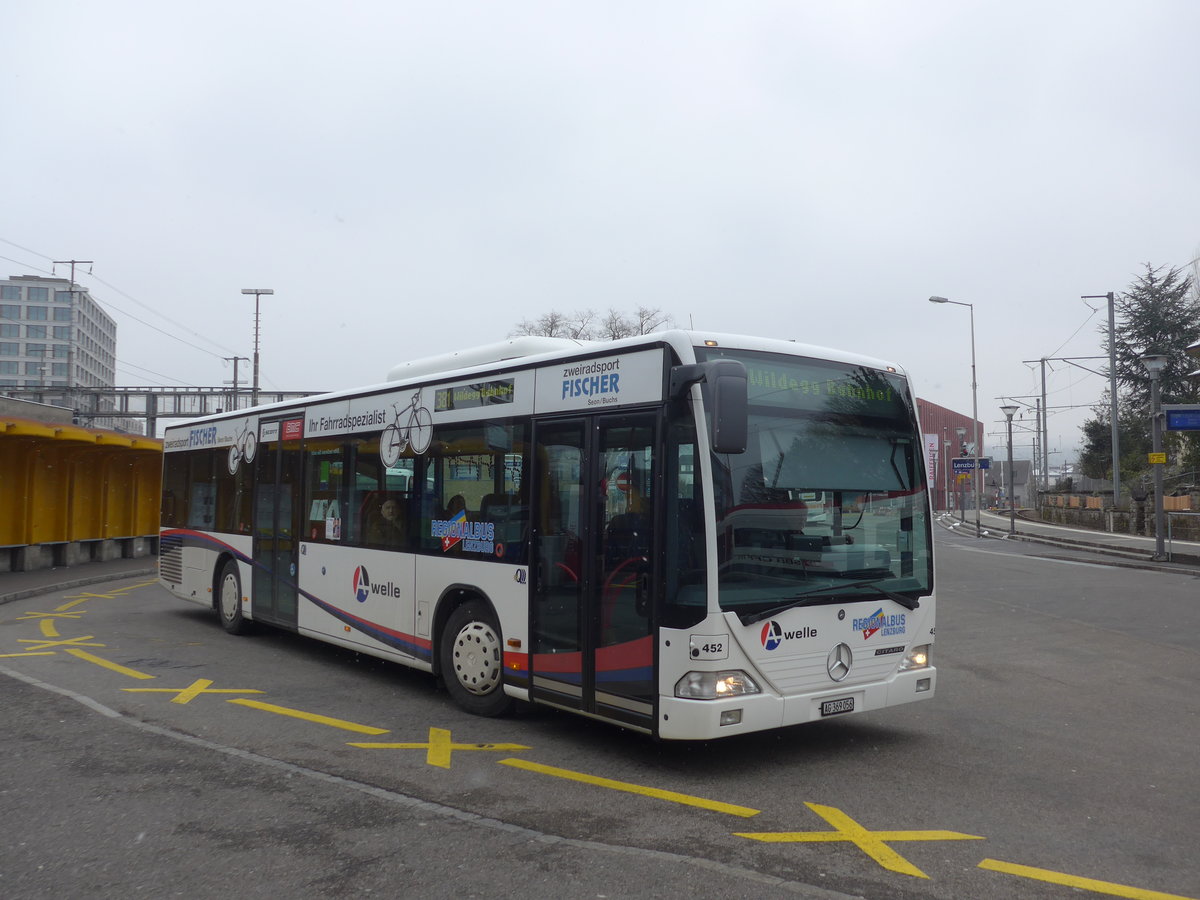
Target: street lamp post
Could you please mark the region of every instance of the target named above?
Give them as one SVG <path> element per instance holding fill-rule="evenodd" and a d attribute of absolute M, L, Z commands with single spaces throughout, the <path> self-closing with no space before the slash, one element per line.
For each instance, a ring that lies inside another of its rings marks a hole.
<path fill-rule="evenodd" d="M 979 428 L 977 402 L 976 358 L 974 324 L 974 309 L 971 303 L 950 300 L 944 297 L 932 296 L 928 300 L 933 303 L 958 305 L 967 307 L 970 311 L 971 361 L 971 377 L 974 443 L 973 452 L 974 461 L 973 476 L 975 511 L 976 537 L 981 537 L 980 509 L 980 490 L 981 484 L 979 474 Z"/>
<path fill-rule="evenodd" d="M 965 504 L 962 490 L 960 486 L 958 493 L 958 505 L 960 513 L 960 521 L 965 522 Z M 960 426 L 955 429 L 958 438 L 959 446 L 963 446 L 966 432 L 965 428 Z M 955 476 L 957 481 L 959 476 Z"/>
<path fill-rule="evenodd" d="M 259 400 L 259 375 L 260 371 L 259 356 L 260 330 L 260 295 L 274 295 L 273 289 L 259 289 L 242 289 L 241 294 L 246 295 L 254 294 L 255 298 L 255 317 L 253 363 L 253 379 L 251 405 L 257 407 Z"/>
<path fill-rule="evenodd" d="M 950 508 L 949 499 L 949 469 L 951 458 L 950 450 L 951 442 L 944 437 L 943 444 L 943 457 L 942 461 L 943 481 L 943 510 L 948 512 Z M 946 430 L 944 425 L 944 435 Z"/>
<path fill-rule="evenodd" d="M 1015 535 L 1015 503 L 1013 459 L 1012 427 L 1013 417 L 1019 407 L 1013 405 L 1001 406 L 1001 411 L 1005 414 L 1007 422 L 1007 465 L 1008 483 L 1007 487 L 1009 503 L 1010 520 L 1009 535 Z"/>
<path fill-rule="evenodd" d="M 1148 371 L 1151 385 L 1152 450 L 1154 454 L 1152 464 L 1154 479 L 1155 503 L 1155 553 L 1153 559 L 1158 560 L 1166 559 L 1164 548 L 1165 519 L 1163 493 L 1163 458 L 1162 449 L 1160 387 L 1161 373 L 1170 360 L 1167 356 L 1151 352 L 1141 357 L 1142 362 Z"/>

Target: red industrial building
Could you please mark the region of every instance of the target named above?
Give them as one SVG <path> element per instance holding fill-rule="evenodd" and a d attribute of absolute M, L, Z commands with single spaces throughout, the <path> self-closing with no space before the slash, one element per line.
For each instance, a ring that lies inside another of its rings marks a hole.
<path fill-rule="evenodd" d="M 917 403 L 919 419 L 924 438 L 930 490 L 934 508 L 939 510 L 958 509 L 961 502 L 967 508 L 973 508 L 974 487 L 969 475 L 964 475 L 960 482 L 950 468 L 949 458 L 972 455 L 970 445 L 974 439 L 974 429 L 971 418 L 926 400 L 918 398 Z M 985 456 L 983 422 L 977 422 L 980 446 L 977 452 L 980 457 Z M 963 429 L 961 440 L 957 429 Z"/>

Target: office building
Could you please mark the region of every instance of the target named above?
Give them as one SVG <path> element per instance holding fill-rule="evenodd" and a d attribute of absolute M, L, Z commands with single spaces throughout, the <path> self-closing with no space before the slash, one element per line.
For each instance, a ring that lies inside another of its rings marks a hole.
<path fill-rule="evenodd" d="M 43 392 L 39 400 L 73 408 L 79 417 L 98 427 L 114 427 L 113 419 L 97 420 L 96 414 L 113 411 L 111 403 L 87 392 L 115 385 L 116 322 L 93 300 L 88 290 L 63 278 L 19 274 L 0 281 L 0 392 L 13 388 Z"/>

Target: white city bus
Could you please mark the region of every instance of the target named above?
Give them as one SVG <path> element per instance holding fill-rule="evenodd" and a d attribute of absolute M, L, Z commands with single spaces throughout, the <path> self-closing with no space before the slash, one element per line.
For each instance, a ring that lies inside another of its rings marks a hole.
<path fill-rule="evenodd" d="M 215 609 L 225 629 L 236 634 L 262 622 L 439 675 L 456 703 L 479 715 L 500 715 L 516 701 L 549 704 L 668 739 L 707 739 L 857 713 L 933 697 L 937 672 L 930 663 L 935 613 L 930 505 L 913 393 L 900 367 L 848 353 L 775 340 L 671 331 L 604 344 L 532 337 L 395 367 L 385 384 L 222 414 L 166 430 L 159 577 L 170 592 Z"/>

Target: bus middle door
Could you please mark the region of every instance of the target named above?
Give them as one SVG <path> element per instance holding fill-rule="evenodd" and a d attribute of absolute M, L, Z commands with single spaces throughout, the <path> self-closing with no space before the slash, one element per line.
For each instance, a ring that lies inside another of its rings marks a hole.
<path fill-rule="evenodd" d="M 253 548 L 253 618 L 294 630 L 298 623 L 298 593 L 301 490 L 303 485 L 301 447 L 304 420 L 302 416 L 262 424 L 256 458 Z"/>

